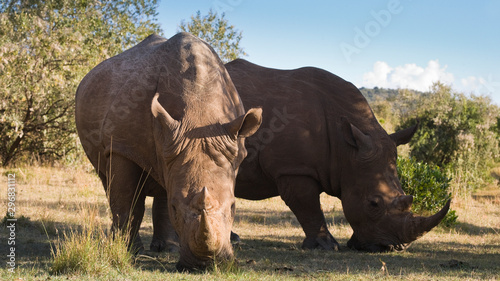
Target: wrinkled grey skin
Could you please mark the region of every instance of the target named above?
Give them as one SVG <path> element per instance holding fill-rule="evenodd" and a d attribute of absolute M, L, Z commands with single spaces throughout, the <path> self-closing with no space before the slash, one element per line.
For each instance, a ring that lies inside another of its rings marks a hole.
<path fill-rule="evenodd" d="M 408 142 L 416 130 L 417 126 L 389 135 L 379 124 L 364 97 L 354 85 L 326 71 L 310 67 L 286 71 L 261 67 L 243 60 L 236 60 L 225 65 L 245 105 L 252 107 L 263 107 L 263 122 L 258 132 L 246 140 L 248 155 L 242 164 L 237 177 L 235 195 L 240 198 L 258 200 L 279 195 L 295 214 L 306 235 L 302 248 L 337 250 L 339 245 L 328 230 L 318 196 L 323 192 L 341 199 L 344 213 L 354 232 L 348 243 L 349 247 L 360 250 L 375 252 L 405 249 L 410 243 L 438 224 L 448 211 L 449 203 L 436 215 L 429 217 L 419 217 L 410 213 L 413 196 L 405 195 L 401 187 L 396 170 L 397 146 Z"/>
<path fill-rule="evenodd" d="M 180 253 L 179 269 L 203 268 L 217 261 L 229 260 L 233 257 L 230 235 L 234 214 L 234 187 L 237 170 L 246 153 L 243 139 L 253 134 L 259 127 L 262 113 L 260 109 L 250 109 L 246 114 L 239 97 L 222 63 L 211 47 L 199 39 L 186 33 L 180 33 L 168 40 L 155 35 L 150 36 L 136 46 L 103 62 L 90 71 L 80 84 L 76 94 L 76 125 L 81 142 L 89 159 L 98 172 L 107 193 L 113 218 L 113 230 L 127 231 L 132 238 L 130 248 L 135 251 L 140 250 L 142 245 L 138 232 L 143 216 L 145 196 L 154 196 L 153 212 L 154 234 L 151 248 L 156 251 L 176 247 L 175 240 L 179 239 Z"/>

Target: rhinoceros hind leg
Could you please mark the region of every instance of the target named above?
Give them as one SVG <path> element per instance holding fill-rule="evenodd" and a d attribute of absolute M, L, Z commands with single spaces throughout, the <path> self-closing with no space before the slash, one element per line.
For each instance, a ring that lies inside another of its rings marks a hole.
<path fill-rule="evenodd" d="M 302 248 L 307 249 L 315 249 L 332 250 L 337 251 L 339 248 L 339 244 L 328 231 L 325 218 L 321 207 L 319 197 L 321 189 L 319 183 L 313 179 L 307 176 L 283 176 L 277 179 L 278 189 L 281 197 L 290 208 L 297 218 L 305 233 L 306 237 L 302 244 Z"/>
<path fill-rule="evenodd" d="M 161 194 L 154 197 L 152 212 L 153 216 L 153 224 L 154 232 L 152 241 L 150 245 L 150 251 L 163 252 L 163 251 L 170 252 L 179 252 L 179 239 L 170 221 L 168 213 L 168 207 L 167 196 L 166 192 L 162 192 Z"/>

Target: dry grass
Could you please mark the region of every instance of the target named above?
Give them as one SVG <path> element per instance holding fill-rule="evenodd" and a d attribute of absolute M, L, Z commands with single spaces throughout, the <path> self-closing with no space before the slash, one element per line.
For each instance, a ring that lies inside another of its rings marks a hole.
<path fill-rule="evenodd" d="M 190 279 L 197 280 L 360 280 L 387 279 L 416 280 L 460 280 L 483 279 L 500 280 L 500 189 L 494 186 L 469 198 L 454 200 L 452 208 L 457 211 L 459 224 L 455 229 L 437 228 L 414 243 L 406 253 L 367 254 L 349 250 L 345 245 L 352 232 L 343 215 L 339 199 L 322 195 L 322 203 L 330 230 L 342 246 L 340 252 L 306 251 L 299 249 L 304 235 L 295 217 L 279 198 L 257 201 L 238 200 L 234 229 L 242 239 L 240 245 L 234 246 L 239 266 L 197 274 L 181 274 L 174 270 L 179 255 L 166 253 L 158 254 L 147 252 L 147 256 L 140 256 L 134 260 L 132 269 L 125 273 L 119 270 L 107 271 L 106 275 L 98 276 L 80 271 L 50 275 L 50 269 L 54 265 L 50 250 L 72 233 L 84 233 L 84 225 L 94 224 L 96 228 L 108 229 L 111 223 L 106 198 L 99 179 L 93 175 L 89 166 L 71 167 L 34 167 L 0 169 L 1 185 L 8 186 L 6 173 L 15 172 L 17 181 L 16 215 L 19 219 L 16 231 L 16 259 L 17 267 L 14 274 L 8 272 L 4 260 L 8 250 L 6 240 L 1 240 L 0 251 L 3 266 L 0 271 L 0 279 L 11 280 L 18 278 L 25 280 L 176 280 Z M 152 199 L 148 198 L 146 215 L 140 231 L 147 248 L 152 236 L 151 207 Z M 0 197 L 0 210 L 6 210 L 6 193 L 2 186 Z"/>
<path fill-rule="evenodd" d="M 56 242 L 51 253 L 53 260 L 49 272 L 55 275 L 81 275 L 79 274 L 94 276 L 107 275 L 113 272 L 128 273 L 132 268 L 132 263 L 133 256 L 127 249 L 128 239 L 118 233 L 113 237 L 107 234 L 105 230 L 99 226 L 95 226 L 91 222 L 87 225 L 85 225 L 81 231 L 75 231 L 65 232 L 62 239 Z"/>

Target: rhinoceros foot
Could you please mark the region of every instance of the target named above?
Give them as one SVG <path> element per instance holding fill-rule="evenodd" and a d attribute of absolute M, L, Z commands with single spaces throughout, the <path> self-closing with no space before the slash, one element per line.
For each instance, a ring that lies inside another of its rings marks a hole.
<path fill-rule="evenodd" d="M 134 255 L 139 255 L 143 254 L 145 249 L 144 248 L 141 238 L 137 235 L 133 242 L 128 247 L 129 252 L 133 254 Z"/>
<path fill-rule="evenodd" d="M 339 243 L 330 235 L 325 235 L 327 236 L 319 237 L 308 237 L 303 241 L 302 248 L 305 249 L 312 249 L 329 250 L 338 251 L 339 249 Z"/>
<path fill-rule="evenodd" d="M 157 239 L 153 239 L 150 245 L 150 250 L 156 252 L 168 252 L 172 253 L 179 252 L 179 243 L 172 241 L 168 241 Z"/>
<path fill-rule="evenodd" d="M 241 241 L 240 237 L 239 236 L 239 235 L 231 231 L 230 240 L 233 245 L 236 244 L 236 245 L 240 243 Z"/>

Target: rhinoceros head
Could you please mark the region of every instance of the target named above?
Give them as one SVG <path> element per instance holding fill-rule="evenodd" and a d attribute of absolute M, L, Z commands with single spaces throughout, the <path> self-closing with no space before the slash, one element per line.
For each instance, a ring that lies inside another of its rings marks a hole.
<path fill-rule="evenodd" d="M 224 124 L 217 123 L 201 127 L 194 126 L 187 120 L 174 120 L 158 101 L 157 95 L 152 102 L 152 111 L 157 120 L 161 125 L 159 129 L 162 140 L 161 151 L 157 152 L 162 159 L 164 168 L 163 175 L 167 191 L 169 213 L 170 219 L 180 239 L 180 260 L 176 267 L 180 270 L 204 268 L 216 262 L 229 260 L 233 258 L 233 252 L 230 240 L 230 235 L 235 213 L 235 200 L 234 191 L 235 179 L 238 168 L 247 152 L 244 146 L 244 138 L 253 134 L 261 124 L 262 112 L 261 108 L 251 109 L 245 114 L 231 121 Z"/>
<path fill-rule="evenodd" d="M 397 155 L 396 145 L 407 143 L 416 131 L 418 124 L 410 128 L 389 135 L 381 128 L 371 135 L 366 134 L 343 118 L 342 123 L 342 134 L 349 147 L 344 154 L 348 164 L 343 167 L 342 184 L 347 188 L 342 188 L 341 196 L 344 213 L 354 232 L 348 243 L 349 248 L 372 252 L 396 251 L 405 249 L 415 240 L 436 226 L 445 216 L 449 208 L 450 202 L 445 205 L 442 210 L 430 217 L 424 217 L 416 216 L 410 211 L 413 199 L 412 195 L 405 195 L 398 178 L 396 165 Z"/>

